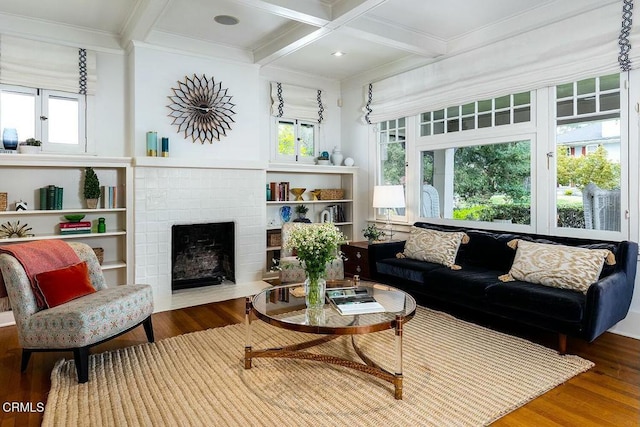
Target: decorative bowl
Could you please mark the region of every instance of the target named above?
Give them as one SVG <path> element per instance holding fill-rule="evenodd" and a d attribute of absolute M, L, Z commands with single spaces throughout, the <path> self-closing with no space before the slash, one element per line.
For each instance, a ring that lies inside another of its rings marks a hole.
<path fill-rule="evenodd" d="M 64 218 L 68 220 L 70 222 L 78 222 L 82 220 L 85 216 L 84 214 L 67 214 L 69 215 L 64 215 Z"/>
<path fill-rule="evenodd" d="M 295 197 L 294 201 L 302 201 L 304 200 L 302 196 L 302 195 L 306 190 L 306 188 L 291 188 L 290 191 Z"/>

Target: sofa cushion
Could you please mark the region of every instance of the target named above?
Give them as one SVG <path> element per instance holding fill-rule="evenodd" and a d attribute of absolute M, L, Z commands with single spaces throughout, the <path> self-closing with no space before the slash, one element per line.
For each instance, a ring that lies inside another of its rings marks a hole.
<path fill-rule="evenodd" d="M 510 241 L 519 237 L 513 234 L 491 232 L 476 230 L 468 230 L 469 243 L 460 247 L 458 259 L 458 263 L 468 263 L 473 265 L 503 272 L 509 271 L 515 256 L 515 251 L 506 245 Z"/>
<path fill-rule="evenodd" d="M 413 226 L 411 229 L 409 237 L 405 245 L 402 255 L 407 258 L 441 264 L 450 267 L 454 266 L 458 249 L 463 240 L 468 241 L 468 236 L 463 232 L 446 232 L 421 228 Z"/>
<path fill-rule="evenodd" d="M 480 299 L 484 298 L 488 287 L 503 284 L 498 279 L 499 271 L 486 269 L 472 265 L 463 265 L 461 270 L 454 270 L 443 268 L 431 270 L 425 278 L 424 286 L 430 289 L 430 293 L 443 296 L 450 296 L 454 295 L 454 298 L 462 297 L 463 300 L 468 297 L 476 299 Z"/>
<path fill-rule="evenodd" d="M 77 298 L 96 292 L 90 280 L 86 261 L 63 268 L 40 273 L 35 276 L 36 285 L 43 296 L 46 307 L 49 308 L 55 307 Z"/>
<path fill-rule="evenodd" d="M 440 264 L 439 264 L 405 258 L 401 259 L 397 258 L 390 258 L 381 260 L 376 263 L 377 272 L 380 274 L 387 275 L 423 284 L 425 281 L 425 274 L 432 270 L 442 268 L 444 267 Z"/>
<path fill-rule="evenodd" d="M 503 283 L 487 288 L 486 299 L 489 304 L 512 309 L 519 311 L 524 311 L 568 322 L 581 322 L 584 315 L 586 303 L 586 296 L 581 293 L 566 289 L 553 288 L 531 283 L 519 281 Z"/>
<path fill-rule="evenodd" d="M 601 249 L 587 249 L 568 246 L 537 243 L 530 242 L 523 240 L 517 240 L 517 249 L 513 264 L 508 274 L 500 279 L 505 280 L 517 280 L 564 289 L 569 289 L 586 293 L 590 285 L 597 281 L 602 269 L 606 257 L 614 257 L 610 251 Z"/>

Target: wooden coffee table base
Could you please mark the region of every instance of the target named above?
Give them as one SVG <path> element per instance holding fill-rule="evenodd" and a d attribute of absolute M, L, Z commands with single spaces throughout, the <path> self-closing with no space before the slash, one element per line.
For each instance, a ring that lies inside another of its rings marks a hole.
<path fill-rule="evenodd" d="M 285 347 L 256 350 L 251 349 L 251 299 L 247 298 L 245 321 L 246 327 L 246 343 L 244 351 L 244 369 L 251 369 L 253 358 L 283 358 L 318 361 L 345 367 L 365 373 L 388 382 L 394 385 L 394 397 L 398 400 L 402 399 L 403 386 L 402 363 L 402 334 L 403 316 L 396 316 L 395 336 L 396 354 L 396 373 L 392 373 L 384 369 L 364 354 L 357 344 L 355 335 L 351 335 L 352 345 L 357 354 L 364 363 L 350 360 L 335 356 L 310 353 L 303 350 L 328 342 L 340 337 L 342 335 L 331 335 Z"/>

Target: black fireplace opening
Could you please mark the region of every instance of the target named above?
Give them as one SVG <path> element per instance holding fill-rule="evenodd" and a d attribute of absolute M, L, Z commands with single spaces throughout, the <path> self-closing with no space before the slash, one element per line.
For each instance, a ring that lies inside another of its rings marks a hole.
<path fill-rule="evenodd" d="M 218 222 L 216 223 L 182 224 L 172 226 L 172 242 L 171 247 L 172 255 L 172 291 L 189 288 L 221 284 L 224 281 L 236 282 L 234 273 L 235 263 L 234 257 L 235 249 L 235 243 L 234 239 L 235 229 L 235 222 Z"/>

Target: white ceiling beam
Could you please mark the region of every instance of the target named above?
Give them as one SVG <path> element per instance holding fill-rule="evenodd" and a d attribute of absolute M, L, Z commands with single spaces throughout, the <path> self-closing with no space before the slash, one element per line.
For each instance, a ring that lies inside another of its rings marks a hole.
<path fill-rule="evenodd" d="M 431 58 L 445 54 L 447 50 L 447 45 L 446 41 L 421 33 L 413 31 L 372 18 L 362 17 L 342 27 L 341 31 L 358 38 L 426 57 Z"/>
<path fill-rule="evenodd" d="M 332 19 L 329 26 L 335 29 L 342 25 L 346 24 L 355 19 L 371 11 L 390 0 L 344 0 L 337 3 L 332 9 Z"/>
<path fill-rule="evenodd" d="M 123 26 L 121 33 L 121 47 L 126 48 L 132 40 L 146 41 L 154 26 L 168 7 L 172 0 L 139 0 L 133 12 Z"/>
<path fill-rule="evenodd" d="M 335 9 L 331 10 L 331 20 L 326 20 L 322 23 L 316 23 L 320 28 L 314 29 L 304 25 L 299 25 L 282 36 L 275 39 L 254 51 L 254 62 L 264 66 L 305 46 L 323 37 L 376 7 L 389 0 L 346 0 L 336 4 Z M 321 4 L 318 2 L 301 2 L 297 0 L 272 0 L 268 2 L 263 0 L 238 0 L 243 3 L 263 7 L 269 4 L 272 11 L 276 9 L 281 10 L 285 3 L 291 7 L 302 8 L 300 3 Z M 299 20 L 292 16 L 291 19 Z"/>
<path fill-rule="evenodd" d="M 331 30 L 324 28 L 316 28 L 301 24 L 298 24 L 290 31 L 253 51 L 254 59 L 254 63 L 261 65 L 266 65 L 303 47 L 330 33 Z"/>
<path fill-rule="evenodd" d="M 236 2 L 258 9 L 271 14 L 302 23 L 318 27 L 324 26 L 331 21 L 331 10 L 329 6 L 317 0 L 307 0 L 303 1 L 297 0 L 236 0 Z"/>

